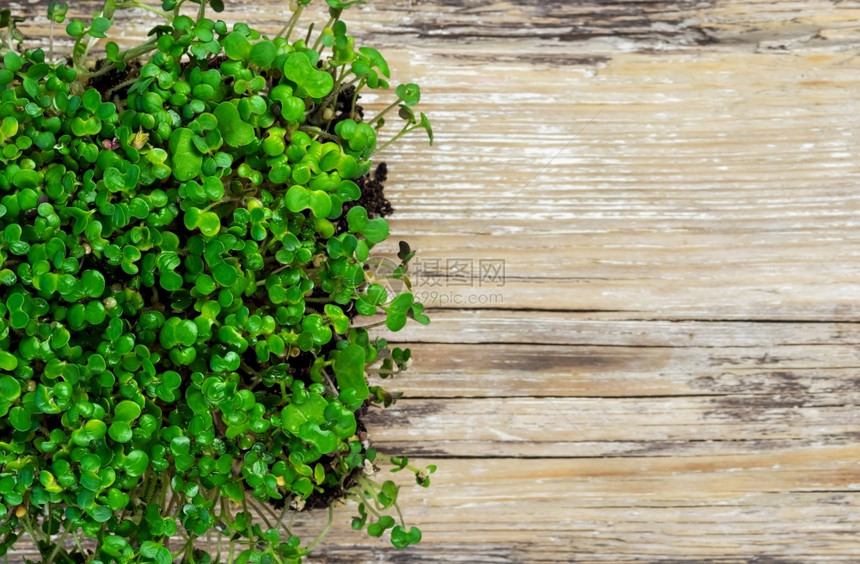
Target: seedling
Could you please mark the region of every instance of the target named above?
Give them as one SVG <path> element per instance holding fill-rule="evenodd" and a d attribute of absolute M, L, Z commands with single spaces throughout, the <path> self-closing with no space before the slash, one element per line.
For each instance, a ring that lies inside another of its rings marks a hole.
<path fill-rule="evenodd" d="M 311 0 L 293 0 L 283 29 L 271 38 L 240 22 L 231 26 L 208 15 L 223 10 L 222 0 L 162 0 L 160 8 L 137 0 L 108 0 L 91 19 L 66 21 L 67 4 L 52 0 L 47 11 L 51 28 L 62 26 L 75 43 L 69 56 L 25 47 L 11 11 L 0 11 L 0 463 L 0 554 L 5 554 L 27 532 L 46 563 L 215 562 L 296 563 L 318 544 L 331 524 L 331 503 L 346 497 L 358 503 L 353 526 L 402 548 L 421 540 L 420 529 L 403 521 L 396 482 L 374 478 L 380 456 L 364 439 L 358 415 L 368 402 L 390 404 L 397 395 L 367 383 L 368 371 L 387 377 L 406 368 L 410 353 L 369 334 L 376 323 L 356 317 L 383 315 L 381 323 L 396 332 L 410 320 L 430 322 L 410 292 L 391 293 L 367 281 L 364 267 L 374 246 L 389 238 L 389 225 L 362 206 L 358 180 L 370 171 L 376 151 L 417 128 L 433 136 L 427 117 L 413 111 L 421 95 L 417 84 L 396 85 L 393 104 L 369 120 L 356 103 L 362 90 L 389 90 L 390 68 L 378 50 L 356 45 L 341 16 L 354 2 L 327 1 L 329 18 L 314 38 L 313 24 L 297 39 L 302 13 Z M 163 17 L 144 43 L 124 49 L 107 39 L 118 11 L 142 8 Z M 291 511 L 305 506 L 328 506 L 330 522 L 320 536 L 307 542 L 293 535 L 283 521 Z M 390 458 L 395 471 L 408 469 L 425 488 L 435 467 L 416 468 L 404 458 Z M 383 124 L 395 108 L 404 125 L 380 145 Z M 409 247 L 401 244 L 400 264 L 392 275 L 408 285 Z M 93 65 L 93 53 L 102 45 L 104 57 Z"/>

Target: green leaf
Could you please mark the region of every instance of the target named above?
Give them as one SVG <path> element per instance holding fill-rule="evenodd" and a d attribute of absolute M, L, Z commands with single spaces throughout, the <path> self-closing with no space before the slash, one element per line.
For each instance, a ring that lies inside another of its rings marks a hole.
<path fill-rule="evenodd" d="M 316 69 L 308 57 L 304 52 L 293 52 L 287 58 L 284 65 L 284 75 L 306 91 L 308 95 L 314 98 L 321 98 L 329 94 L 332 90 L 334 81 L 332 76 L 327 72 Z"/>
<path fill-rule="evenodd" d="M 422 112 L 420 115 L 420 127 L 424 129 L 429 137 L 429 143 L 432 147 L 434 139 L 432 128 L 429 118 Z"/>
<path fill-rule="evenodd" d="M 318 218 L 325 218 L 330 213 L 332 206 L 331 197 L 326 192 L 319 190 L 311 190 L 308 199 L 308 204 L 314 216 Z"/>
<path fill-rule="evenodd" d="M 197 226 L 203 234 L 209 237 L 215 237 L 219 232 L 221 228 L 221 221 L 219 216 L 215 212 L 207 211 L 202 213 L 197 221 Z"/>
<path fill-rule="evenodd" d="M 374 244 L 378 243 L 389 237 L 389 226 L 387 220 L 380 217 L 369 220 L 361 231 L 369 243 Z"/>
<path fill-rule="evenodd" d="M 384 57 L 375 49 L 368 47 L 359 47 L 359 52 L 370 60 L 371 62 L 385 77 L 390 78 L 390 69 Z"/>
<path fill-rule="evenodd" d="M 402 525 L 396 525 L 391 532 L 391 543 L 396 548 L 401 549 L 413 544 L 419 543 L 422 537 L 421 532 L 417 527 L 412 526 L 408 532 L 406 530 Z"/>
<path fill-rule="evenodd" d="M 16 172 L 12 178 L 12 183 L 17 187 L 23 189 L 34 189 L 41 183 L 41 177 L 38 172 L 28 169 L 21 169 Z"/>
<path fill-rule="evenodd" d="M 115 421 L 110 426 L 108 430 L 109 436 L 115 441 L 121 443 L 126 443 L 132 440 L 133 436 L 133 432 L 129 424 L 123 421 Z"/>
<path fill-rule="evenodd" d="M 89 34 L 94 37 L 98 38 L 102 38 L 106 37 L 105 32 L 110 28 L 111 24 L 110 20 L 106 18 L 102 17 L 94 17 L 91 23 L 91 29 L 89 30 Z"/>
<path fill-rule="evenodd" d="M 18 365 L 18 361 L 16 357 L 12 354 L 6 351 L 0 351 L 0 369 L 8 371 L 13 371 Z"/>
<path fill-rule="evenodd" d="M 362 231 L 369 221 L 366 209 L 362 206 L 353 206 L 347 213 L 346 217 L 350 231 L 361 233 Z"/>
<path fill-rule="evenodd" d="M 160 275 L 159 282 L 162 288 L 169 291 L 176 291 L 182 288 L 183 282 L 184 282 L 182 276 L 172 271 L 164 272 Z"/>
<path fill-rule="evenodd" d="M 126 550 L 130 550 L 130 547 L 127 541 L 122 537 L 114 535 L 107 535 L 102 545 L 102 549 L 107 554 L 113 557 L 120 558 Z"/>
<path fill-rule="evenodd" d="M 386 529 L 392 528 L 395 524 L 394 518 L 388 515 L 382 515 L 376 523 L 373 523 L 367 527 L 367 531 L 370 536 L 378 537 L 382 535 Z"/>
<path fill-rule="evenodd" d="M 62 23 L 64 20 L 68 9 L 68 5 L 65 1 L 59 0 L 51 0 L 49 4 L 47 17 L 51 21 L 58 24 Z"/>
<path fill-rule="evenodd" d="M 90 514 L 95 521 L 99 523 L 103 523 L 109 521 L 112 515 L 113 515 L 113 511 L 109 507 L 105 506 L 95 506 L 90 512 Z"/>
<path fill-rule="evenodd" d="M 129 504 L 130 500 L 129 495 L 115 488 L 110 488 L 108 492 L 107 501 L 109 507 L 114 511 L 119 511 L 125 508 Z"/>
<path fill-rule="evenodd" d="M 91 298 L 100 298 L 104 292 L 105 288 L 105 278 L 101 272 L 93 270 L 85 270 L 81 276 L 81 284 L 85 295 Z"/>
<path fill-rule="evenodd" d="M 157 564 L 171 564 L 172 560 L 170 551 L 160 544 L 150 540 L 142 542 L 140 552 L 142 556 L 149 559 Z"/>
<path fill-rule="evenodd" d="M 185 346 L 192 346 L 196 342 L 198 335 L 197 325 L 193 322 L 187 319 L 183 319 L 178 325 L 175 330 L 176 337 L 179 343 Z"/>
<path fill-rule="evenodd" d="M 408 84 L 402 84 L 398 86 L 395 91 L 396 95 L 408 106 L 411 107 L 417 104 L 420 100 L 420 87 L 416 84 L 410 83 Z"/>
<path fill-rule="evenodd" d="M 33 424 L 33 423 L 30 417 L 30 413 L 20 406 L 16 406 L 11 409 L 8 416 L 10 421 L 15 429 L 19 431 L 29 431 Z"/>
<path fill-rule="evenodd" d="M 349 346 L 339 352 L 333 367 L 337 380 L 338 386 L 341 390 L 352 389 L 356 392 L 355 399 L 364 400 L 369 396 L 369 390 L 364 372 L 366 357 L 366 353 L 363 347 L 351 343 Z"/>
<path fill-rule="evenodd" d="M 238 274 L 235 268 L 227 263 L 222 262 L 212 267 L 212 275 L 216 283 L 226 288 L 232 286 L 238 278 Z"/>
<path fill-rule="evenodd" d="M 4 376 L 0 377 L 0 399 L 10 402 L 13 402 L 20 397 L 21 389 L 20 383 L 14 378 L 5 374 Z"/>
<path fill-rule="evenodd" d="M 177 128 L 170 134 L 169 143 L 173 175 L 178 181 L 186 181 L 197 178 L 201 173 L 203 158 L 194 146 L 193 141 L 194 134 L 192 130 L 187 128 Z"/>
<path fill-rule="evenodd" d="M 240 147 L 248 144 L 255 140 L 256 136 L 254 127 L 249 124 L 242 119 L 238 110 L 232 103 L 224 101 L 220 103 L 215 109 L 213 113 L 218 121 L 218 128 L 225 142 L 232 147 Z"/>
<path fill-rule="evenodd" d="M 310 197 L 310 191 L 305 187 L 298 185 L 293 185 L 287 192 L 285 196 L 285 203 L 290 211 L 297 213 L 309 207 Z"/>
<path fill-rule="evenodd" d="M 260 41 L 252 46 L 248 56 L 249 62 L 262 68 L 267 69 L 271 66 L 277 54 L 277 49 L 271 41 Z"/>
<path fill-rule="evenodd" d="M 302 426 L 301 433 L 301 438 L 315 447 L 320 453 L 327 454 L 336 450 L 337 446 L 337 437 L 331 430 L 322 429 L 317 423 L 309 422 Z"/>
<path fill-rule="evenodd" d="M 393 311 L 388 311 L 385 322 L 386 327 L 391 331 L 398 331 L 406 325 L 407 319 L 406 315 L 402 313 Z"/>
<path fill-rule="evenodd" d="M 85 26 L 83 22 L 77 19 L 72 19 L 66 27 L 66 32 L 69 36 L 74 37 L 80 37 L 83 33 Z"/>
<path fill-rule="evenodd" d="M 403 293 L 394 298 L 388 307 L 390 312 L 405 313 L 411 309 L 414 301 L 414 296 L 410 293 Z"/>
<path fill-rule="evenodd" d="M 290 403 L 282 409 L 281 416 L 282 423 L 284 428 L 295 436 L 301 436 L 301 430 L 303 425 L 309 423 L 321 424 L 325 422 L 324 412 L 328 404 L 324 398 L 316 394 L 309 394 L 308 399 L 301 404 Z"/>
<path fill-rule="evenodd" d="M 235 31 L 228 34 L 221 42 L 224 48 L 224 52 L 230 59 L 239 60 L 248 59 L 251 52 L 251 46 L 247 38 L 242 34 L 236 31 Z"/>
<path fill-rule="evenodd" d="M 124 421 L 126 422 L 135 420 L 141 415 L 141 408 L 136 402 L 125 400 L 118 403 L 114 410 L 114 421 Z"/>
<path fill-rule="evenodd" d="M 87 446 L 91 441 L 103 439 L 107 432 L 107 426 L 102 420 L 92 419 L 85 423 L 85 424 L 82 428 L 77 430 L 72 433 L 72 440 L 79 446 Z"/>
<path fill-rule="evenodd" d="M 126 457 L 124 465 L 125 470 L 130 476 L 137 477 L 143 475 L 149 465 L 149 457 L 143 450 L 132 450 Z"/>

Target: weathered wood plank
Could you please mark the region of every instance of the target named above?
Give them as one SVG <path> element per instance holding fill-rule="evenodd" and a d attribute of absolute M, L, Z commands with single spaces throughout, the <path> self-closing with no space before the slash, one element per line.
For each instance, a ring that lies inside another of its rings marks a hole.
<path fill-rule="evenodd" d="M 373 380 L 385 387 L 404 392 L 407 398 L 484 397 L 633 397 L 692 395 L 782 394 L 853 393 L 860 388 L 860 348 L 841 344 L 753 346 L 739 347 L 677 346 L 667 351 L 664 347 L 637 347 L 632 341 L 628 346 L 519 344 L 489 345 L 421 343 L 408 343 L 414 362 L 406 374 L 386 380 Z"/>
<path fill-rule="evenodd" d="M 418 265 L 421 270 L 448 272 L 453 262 L 505 259 L 505 287 L 457 284 L 448 279 L 434 286 L 427 274 L 416 288 L 431 305 L 557 309 L 595 309 L 646 312 L 656 316 L 750 318 L 852 319 L 859 313 L 851 297 L 858 275 L 858 232 L 852 219 L 860 202 L 854 189 L 860 170 L 850 158 L 854 134 L 838 117 L 854 105 L 850 77 L 842 77 L 846 55 L 734 55 L 713 53 L 662 57 L 618 56 L 592 76 L 552 69 L 504 68 L 505 83 L 480 85 L 466 75 L 448 81 L 443 103 L 461 89 L 469 92 L 464 101 L 476 119 L 466 124 L 452 124 L 448 137 L 443 123 L 439 150 L 427 151 L 420 147 L 399 154 L 392 168 L 394 202 L 399 212 L 392 228 L 420 250 Z M 493 96 L 502 84 L 523 101 L 524 110 L 511 113 L 509 97 Z M 468 301 L 469 296 L 484 296 L 502 294 L 493 302 Z"/>
<path fill-rule="evenodd" d="M 794 323 L 774 321 L 741 321 L 737 322 L 631 319 L 628 312 L 593 312 L 477 310 L 436 310 L 428 327 L 410 323 L 399 333 L 379 332 L 393 342 L 409 342 L 502 345 L 528 344 L 539 345 L 592 345 L 670 349 L 690 347 L 718 348 L 727 347 L 759 349 L 764 355 L 769 348 L 787 345 L 832 345 L 848 347 L 860 345 L 860 322 L 824 322 Z M 852 354 L 849 347 L 843 354 Z"/>
<path fill-rule="evenodd" d="M 401 490 L 410 510 L 406 517 L 420 522 L 426 534 L 422 545 L 399 554 L 384 553 L 380 541 L 357 540 L 356 545 L 324 547 L 320 562 L 590 562 L 663 562 L 819 562 L 856 560 L 860 544 L 856 537 L 858 514 L 857 446 L 807 448 L 738 456 L 716 456 L 690 459 L 656 458 L 568 460 L 443 460 L 433 491 Z M 335 535 L 346 529 L 346 518 L 341 517 Z"/>
<path fill-rule="evenodd" d="M 856 443 L 860 433 L 857 421 L 858 392 L 850 394 L 739 394 L 711 397 L 638 398 L 529 398 L 402 400 L 388 410 L 373 413 L 369 421 L 371 437 L 378 428 L 382 437 L 377 446 L 386 451 L 417 456 L 473 457 L 534 457 L 550 458 L 620 456 L 691 456 L 765 451 L 779 448 Z"/>
<path fill-rule="evenodd" d="M 423 46 L 453 60 L 494 61 L 527 61 L 531 63 L 590 63 L 619 52 L 644 51 L 698 50 L 725 47 L 735 50 L 773 50 L 847 48 L 858 45 L 856 22 L 860 11 L 854 3 L 817 1 L 763 2 L 726 1 L 598 0 L 571 3 L 563 0 L 518 2 L 487 0 L 467 2 L 460 0 L 375 0 L 363 8 L 362 20 L 353 24 L 362 36 L 374 35 L 376 41 L 391 45 Z M 226 4 L 226 10 L 219 16 L 228 21 L 247 20 L 261 29 L 276 31 L 286 9 L 276 0 L 234 0 Z M 8 1 L 38 33 L 45 34 L 47 0 Z M 124 20 L 129 37 L 157 20 L 142 10 Z M 98 0 L 79 0 L 70 6 L 70 16 L 85 17 L 92 14 L 102 3 Z M 520 49 L 510 49 L 511 44 L 520 45 Z"/>

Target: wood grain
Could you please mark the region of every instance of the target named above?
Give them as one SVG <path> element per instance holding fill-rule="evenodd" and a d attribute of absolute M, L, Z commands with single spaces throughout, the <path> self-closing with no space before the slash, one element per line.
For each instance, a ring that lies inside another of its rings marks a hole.
<path fill-rule="evenodd" d="M 310 562 L 495 563 L 582 562 L 698 562 L 782 564 L 860 561 L 860 465 L 858 405 L 860 385 L 860 162 L 858 150 L 860 3 L 849 1 L 551 1 L 373 0 L 353 29 L 362 42 L 384 47 L 395 76 L 422 84 L 422 109 L 432 116 L 437 142 L 431 149 L 417 136 L 381 156 L 391 167 L 387 192 L 395 208 L 389 254 L 403 238 L 420 251 L 413 265 L 413 290 L 430 306 L 433 324 L 385 336 L 414 350 L 414 367 L 387 384 L 407 394 L 393 409 L 370 415 L 370 434 L 384 451 L 405 452 L 440 467 L 436 485 L 428 491 L 403 487 L 406 516 L 425 530 L 422 545 L 399 552 L 348 530 L 349 508 L 338 509 L 334 533 Z M 280 1 L 230 0 L 224 16 L 273 31 L 279 27 Z M 25 32 L 45 39 L 44 1 L 10 3 L 27 17 Z M 121 43 L 141 38 L 155 19 L 138 12 L 123 20 Z M 504 280 L 484 280 L 481 264 L 504 260 Z M 371 114 L 387 104 L 386 97 L 367 96 L 362 102 Z M 97 2 L 84 0 L 72 4 L 73 14 L 91 14 Z M 321 524 L 324 515 L 301 515 L 299 528 Z M 474 269 L 466 285 L 457 269 L 465 263 Z"/>

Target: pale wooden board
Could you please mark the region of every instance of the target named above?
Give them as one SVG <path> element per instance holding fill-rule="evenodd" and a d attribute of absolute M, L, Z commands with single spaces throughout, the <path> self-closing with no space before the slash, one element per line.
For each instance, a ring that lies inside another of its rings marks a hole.
<path fill-rule="evenodd" d="M 381 156 L 391 165 L 387 192 L 394 205 L 391 252 L 397 239 L 408 239 L 420 252 L 414 264 L 414 291 L 431 306 L 432 326 L 412 327 L 389 338 L 414 350 L 414 369 L 389 383 L 408 394 L 392 411 L 370 415 L 371 435 L 384 450 L 411 452 L 440 467 L 433 489 L 403 488 L 406 516 L 425 530 L 425 542 L 402 553 L 348 531 L 349 508 L 338 510 L 335 531 L 311 562 L 755 562 L 759 563 L 854 562 L 860 560 L 858 375 L 860 371 L 860 201 L 858 161 L 860 3 L 819 1 L 626 2 L 373 0 L 354 29 L 363 42 L 384 47 L 396 77 L 422 84 L 422 107 L 433 119 L 438 143 L 430 150 L 418 136 Z M 246 19 L 271 32 L 279 27 L 281 3 L 275 0 L 228 2 L 227 20 Z M 480 260 L 505 260 L 504 286 L 479 280 L 462 287 L 449 273 L 463 258 L 480 273 Z M 7 3 L 29 17 L 24 30 L 45 37 L 44 1 Z M 122 24 L 123 44 L 140 37 L 155 20 L 139 14 Z M 368 97 L 364 104 L 371 113 L 387 104 L 386 97 Z M 73 3 L 75 14 L 92 13 L 95 1 Z"/>
<path fill-rule="evenodd" d="M 732 456 L 563 459 L 442 460 L 435 491 L 402 490 L 412 506 L 407 515 L 423 525 L 428 542 L 399 554 L 386 553 L 381 541 L 360 539 L 354 547 L 331 546 L 319 562 L 623 562 L 702 562 L 723 561 L 746 562 L 807 562 L 856 561 L 858 494 L 857 458 L 860 452 L 856 446 L 828 447 L 821 446 Z M 339 531 L 345 530 L 348 511 L 340 511 Z"/>
<path fill-rule="evenodd" d="M 495 347 L 489 354 L 485 348 L 466 344 L 411 344 L 414 363 L 407 374 L 385 381 L 374 377 L 373 382 L 403 391 L 407 398 L 555 397 L 595 397 L 599 398 L 664 396 L 760 394 L 764 395 L 795 394 L 801 399 L 820 393 L 851 394 L 860 387 L 860 348 L 834 345 L 761 347 L 689 347 L 672 349 L 630 346 L 509 344 Z"/>

